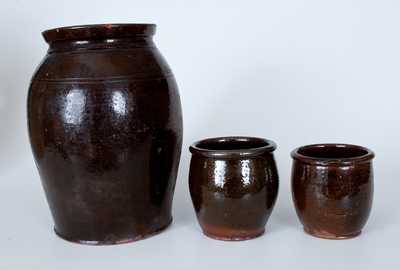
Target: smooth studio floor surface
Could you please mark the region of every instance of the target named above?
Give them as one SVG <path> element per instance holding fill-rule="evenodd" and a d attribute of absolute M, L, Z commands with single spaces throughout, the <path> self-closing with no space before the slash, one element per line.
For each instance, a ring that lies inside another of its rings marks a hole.
<path fill-rule="evenodd" d="M 51 217 L 37 173 L 32 160 L 27 157 L 20 167 L 1 170 L 0 181 L 0 214 L 2 212 L 0 240 L 0 269 L 143 269 L 308 269 L 312 268 L 320 269 L 394 269 L 398 259 L 399 243 L 399 216 L 396 205 L 386 207 L 389 201 L 383 190 L 376 190 L 376 199 L 371 217 L 361 236 L 348 240 L 325 240 L 312 237 L 303 233 L 292 206 L 289 189 L 282 185 L 275 209 L 267 225 L 266 232 L 263 236 L 252 240 L 240 242 L 228 242 L 212 240 L 202 234 L 196 221 L 189 197 L 185 179 L 179 178 L 174 205 L 174 220 L 171 226 L 160 234 L 138 242 L 113 246 L 86 246 L 67 242 L 59 238 L 53 233 Z"/>

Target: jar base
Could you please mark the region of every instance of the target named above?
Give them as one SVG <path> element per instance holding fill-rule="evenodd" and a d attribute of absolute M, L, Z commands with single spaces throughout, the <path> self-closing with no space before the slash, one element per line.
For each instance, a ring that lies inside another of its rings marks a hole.
<path fill-rule="evenodd" d="M 62 239 L 73 243 L 85 245 L 100 245 L 98 246 L 107 245 L 116 245 L 129 243 L 139 241 L 156 235 L 160 233 L 166 229 L 170 226 L 172 222 L 172 217 L 171 220 L 166 224 L 162 226 L 156 230 L 147 234 L 139 235 L 135 237 L 117 240 L 107 240 L 103 241 L 89 240 L 76 239 L 65 236 L 61 234 L 57 231 L 55 227 L 54 226 L 54 231 L 57 236 Z"/>
<path fill-rule="evenodd" d="M 203 234 L 208 237 L 216 240 L 229 241 L 243 241 L 248 240 L 259 237 L 260 236 L 264 234 L 265 230 L 264 228 L 262 229 L 246 231 L 240 230 L 235 230 L 223 228 L 215 228 L 211 229 L 209 228 L 207 229 L 203 228 Z"/>
<path fill-rule="evenodd" d="M 303 228 L 305 233 L 314 237 L 325 239 L 334 240 L 342 240 L 354 238 L 360 235 L 361 233 L 361 231 L 359 231 L 355 233 L 343 235 L 337 235 L 329 233 L 325 231 L 319 231 L 311 229 L 305 227 Z"/>

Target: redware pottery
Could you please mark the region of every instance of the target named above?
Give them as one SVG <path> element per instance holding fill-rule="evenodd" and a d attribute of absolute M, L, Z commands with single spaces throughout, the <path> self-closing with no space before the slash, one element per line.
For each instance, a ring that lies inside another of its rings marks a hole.
<path fill-rule="evenodd" d="M 192 155 L 190 166 L 189 184 L 191 197 L 198 220 L 205 235 L 220 240 L 245 240 L 259 236 L 264 233 L 266 223 L 271 213 L 277 197 L 278 189 L 278 175 L 273 153 L 276 147 L 275 143 L 267 139 L 248 137 L 220 137 L 198 141 L 190 146 L 190 151 Z"/>
<path fill-rule="evenodd" d="M 305 232 L 317 237 L 331 239 L 344 239 L 358 236 L 366 223 L 371 210 L 373 195 L 373 175 L 372 160 L 375 154 L 370 150 L 360 146 L 345 144 L 316 144 L 301 147 L 294 150 L 291 154 L 293 158 L 292 177 L 292 192 L 294 204 L 299 218 L 303 225 Z"/>
<path fill-rule="evenodd" d="M 180 98 L 173 74 L 153 42 L 156 26 L 152 24 L 106 24 L 65 27 L 44 31 L 43 35 L 49 46 L 48 52 L 32 78 L 28 96 L 28 121 L 30 140 L 35 160 L 55 223 L 55 232 L 64 239 L 85 244 L 116 244 L 142 239 L 167 227 L 172 222 L 171 207 L 181 149 L 182 133 L 182 120 Z"/>

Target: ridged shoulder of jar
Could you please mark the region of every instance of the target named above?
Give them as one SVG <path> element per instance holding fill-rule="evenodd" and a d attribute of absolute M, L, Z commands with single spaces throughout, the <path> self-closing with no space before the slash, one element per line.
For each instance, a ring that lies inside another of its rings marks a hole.
<path fill-rule="evenodd" d="M 115 49 L 97 50 L 81 50 L 51 53 L 47 54 L 42 62 L 39 66 L 33 80 L 56 82 L 81 82 L 123 80 L 160 79 L 174 75 L 173 74 L 168 64 L 158 50 L 154 47 L 144 47 L 140 48 Z"/>

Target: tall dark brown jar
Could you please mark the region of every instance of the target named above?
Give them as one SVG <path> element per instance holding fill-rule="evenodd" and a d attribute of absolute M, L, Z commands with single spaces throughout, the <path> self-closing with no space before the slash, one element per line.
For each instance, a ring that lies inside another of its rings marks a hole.
<path fill-rule="evenodd" d="M 297 213 L 307 233 L 317 237 L 332 239 L 345 239 L 359 235 L 367 221 L 371 208 L 373 196 L 373 177 L 372 160 L 374 156 L 373 152 L 366 148 L 359 146 L 344 144 L 318 144 L 297 148 L 292 153 L 293 160 L 292 177 L 292 194 Z"/>
<path fill-rule="evenodd" d="M 152 40 L 156 26 L 151 24 L 107 24 L 56 28 L 42 33 L 49 46 L 49 51 L 33 76 L 28 97 L 28 123 L 32 149 L 54 220 L 56 233 L 64 239 L 85 244 L 115 244 L 137 240 L 158 232 L 168 226 L 172 222 L 171 207 L 181 149 L 182 133 L 182 119 L 180 99 L 175 81 L 171 71 Z"/>
<path fill-rule="evenodd" d="M 226 240 L 244 240 L 254 238 L 264 233 L 266 223 L 271 213 L 277 197 L 278 189 L 278 175 L 273 153 L 276 147 L 274 142 L 260 138 L 244 137 L 223 137 L 203 140 L 195 143 L 189 148 L 192 154 L 190 167 L 189 184 L 191 196 L 197 217 L 204 234 L 215 239 Z"/>

